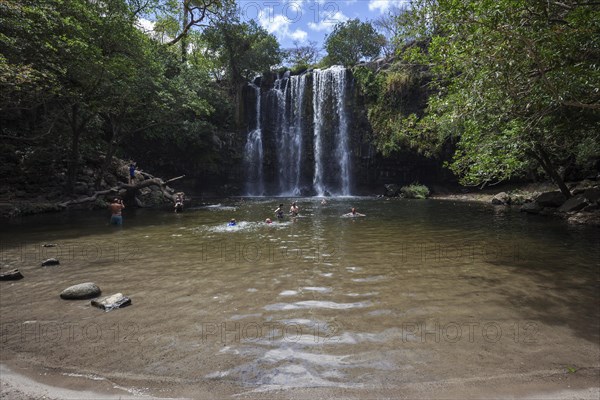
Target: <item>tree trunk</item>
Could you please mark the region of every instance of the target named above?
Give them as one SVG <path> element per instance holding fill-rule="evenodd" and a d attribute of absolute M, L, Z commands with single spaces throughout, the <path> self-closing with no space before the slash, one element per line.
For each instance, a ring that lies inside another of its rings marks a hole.
<path fill-rule="evenodd" d="M 557 185 L 562 193 L 564 194 L 567 199 L 573 197 L 570 191 L 566 185 L 562 177 L 558 173 L 556 169 L 553 165 L 548 155 L 543 148 L 539 145 L 535 145 L 535 149 L 533 154 L 544 170 Z"/>
<path fill-rule="evenodd" d="M 72 205 L 95 201 L 100 196 L 106 195 L 108 194 L 117 195 L 121 197 L 134 199 L 137 191 L 143 188 L 151 186 L 158 186 L 160 189 L 164 197 L 175 203 L 177 197 L 171 192 L 174 192 L 167 184 L 186 177 L 183 175 L 164 181 L 160 178 L 154 177 L 148 174 L 144 174 L 150 178 L 134 184 L 129 184 L 119 183 L 114 187 L 101 191 L 97 191 L 91 196 L 82 197 L 75 200 L 71 200 L 59 203 L 58 206 L 65 207 Z"/>
<path fill-rule="evenodd" d="M 189 0 L 182 0 L 182 30 L 185 30 L 189 22 L 188 18 L 188 14 Z M 186 33 L 181 39 L 181 62 L 185 64 L 187 60 L 188 36 Z"/>

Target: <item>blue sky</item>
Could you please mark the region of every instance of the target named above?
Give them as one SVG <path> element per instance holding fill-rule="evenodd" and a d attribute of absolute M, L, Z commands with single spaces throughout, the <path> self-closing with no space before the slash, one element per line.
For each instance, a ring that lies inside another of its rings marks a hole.
<path fill-rule="evenodd" d="M 270 33 L 276 36 L 282 48 L 291 48 L 295 40 L 301 45 L 307 44 L 311 41 L 316 42 L 318 47 L 322 48 L 325 36 L 331 32 L 336 23 L 357 18 L 363 21 L 372 20 L 383 14 L 387 13 L 392 7 L 405 8 L 411 0 L 236 0 L 241 12 L 240 17 L 242 21 L 255 20 Z M 148 32 L 152 31 L 155 22 L 141 17 L 138 23 L 140 28 Z"/>
<path fill-rule="evenodd" d="M 270 33 L 276 36 L 283 48 L 291 47 L 296 39 L 301 45 L 313 41 L 317 42 L 320 48 L 323 44 L 325 35 L 330 33 L 335 24 L 350 19 L 358 18 L 363 21 L 372 20 L 385 13 L 392 7 L 406 7 L 408 0 L 237 0 L 241 13 L 242 20 L 247 21 L 254 19 Z"/>

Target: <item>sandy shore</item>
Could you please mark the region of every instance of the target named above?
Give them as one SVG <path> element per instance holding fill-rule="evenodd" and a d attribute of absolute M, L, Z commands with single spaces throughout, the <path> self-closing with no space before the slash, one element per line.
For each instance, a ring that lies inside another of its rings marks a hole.
<path fill-rule="evenodd" d="M 0 399 L 13 400 L 81 400 L 98 399 L 107 400 L 120 399 L 127 400 L 150 399 L 210 399 L 233 398 L 256 399 L 307 399 L 311 398 L 330 399 L 369 399 L 373 398 L 402 399 L 532 399 L 597 400 L 600 396 L 600 388 L 597 384 L 597 369 L 588 369 L 572 374 L 561 371 L 541 371 L 529 373 L 458 379 L 433 382 L 410 383 L 394 389 L 367 388 L 361 389 L 335 388 L 284 388 L 268 387 L 248 388 L 240 394 L 238 387 L 235 395 L 225 392 L 206 391 L 205 388 L 182 388 L 186 395 L 181 397 L 154 397 L 140 393 L 131 394 L 132 389 L 121 387 L 106 380 L 93 380 L 88 377 L 45 374 L 39 374 L 35 379 L 5 364 L 0 364 Z M 34 372 L 27 369 L 28 374 Z"/>
<path fill-rule="evenodd" d="M 0 399 L 13 400 L 64 400 L 71 399 L 76 400 L 99 399 L 113 400 L 114 399 L 151 399 L 153 397 L 137 395 L 131 395 L 124 389 L 119 389 L 105 382 L 93 384 L 89 379 L 83 379 L 79 377 L 53 376 L 46 375 L 45 379 L 60 385 L 61 382 L 81 387 L 82 385 L 87 388 L 78 390 L 49 384 L 22 374 L 4 364 L 0 364 Z"/>

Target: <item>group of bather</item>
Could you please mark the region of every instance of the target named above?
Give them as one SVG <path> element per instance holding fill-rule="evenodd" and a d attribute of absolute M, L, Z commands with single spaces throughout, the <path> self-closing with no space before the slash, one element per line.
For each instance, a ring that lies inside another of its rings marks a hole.
<path fill-rule="evenodd" d="M 285 218 L 284 205 L 282 202 L 274 211 L 276 219 L 281 221 Z M 299 208 L 296 202 L 293 202 L 290 207 L 289 214 L 292 218 L 298 217 L 299 213 Z M 342 217 L 363 217 L 366 215 L 357 212 L 356 208 L 352 207 L 350 212 L 342 215 Z M 237 224 L 236 220 L 233 218 L 229 221 L 228 226 L 236 226 Z M 267 224 L 272 224 L 273 220 L 268 217 L 263 221 Z M 321 202 L 321 205 L 327 205 L 327 202 L 324 198 Z"/>

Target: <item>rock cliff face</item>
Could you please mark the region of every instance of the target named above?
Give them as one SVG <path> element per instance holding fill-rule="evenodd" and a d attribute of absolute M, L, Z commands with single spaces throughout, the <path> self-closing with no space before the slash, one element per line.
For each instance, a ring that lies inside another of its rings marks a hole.
<path fill-rule="evenodd" d="M 440 160 L 431 160 L 410 152 L 400 153 L 384 159 L 369 142 L 371 131 L 364 104 L 350 71 L 340 67 L 332 67 L 326 70 L 310 70 L 299 75 L 269 73 L 255 79 L 243 92 L 243 115 L 247 123 L 245 146 L 242 151 L 244 156 L 242 191 L 249 195 L 343 195 L 373 193 L 373 189 L 385 183 L 409 184 L 416 181 L 432 183 L 451 178 L 451 174 L 442 170 Z"/>

